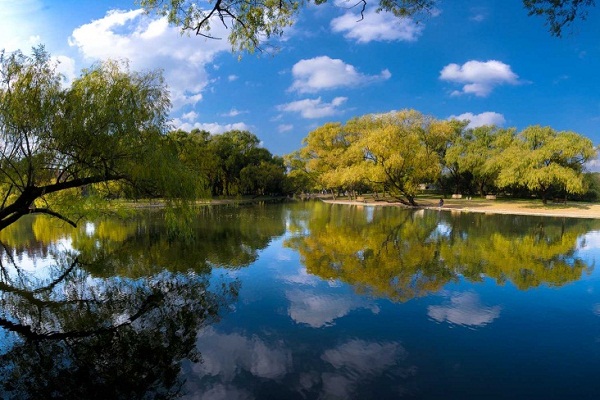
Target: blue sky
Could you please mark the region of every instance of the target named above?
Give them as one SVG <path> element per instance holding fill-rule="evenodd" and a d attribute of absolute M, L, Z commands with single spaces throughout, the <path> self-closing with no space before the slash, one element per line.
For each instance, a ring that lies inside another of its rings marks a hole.
<path fill-rule="evenodd" d="M 0 0 L 0 49 L 28 51 L 35 43 L 42 43 L 59 62 L 61 71 L 71 80 L 83 68 L 105 58 L 128 58 L 134 70 L 163 69 L 172 95 L 172 126 L 189 130 L 195 127 L 218 133 L 231 129 L 246 129 L 257 135 L 265 147 L 275 154 L 283 155 L 299 148 L 302 140 L 311 130 L 329 121 L 346 121 L 354 116 L 411 108 L 438 118 L 460 117 L 472 120 L 472 126 L 488 123 L 520 129 L 533 124 L 548 125 L 558 130 L 571 130 L 591 138 L 596 145 L 600 144 L 600 7 L 592 9 L 586 21 L 578 21 L 560 38 L 551 37 L 541 18 L 529 17 L 520 0 L 464 0 L 441 1 L 435 13 L 416 20 L 397 20 L 388 15 L 374 13 L 375 3 L 368 3 L 364 21 L 358 22 L 358 10 L 348 9 L 343 2 L 307 7 L 278 44 L 280 51 L 275 55 L 245 55 L 240 59 L 230 51 L 227 41 L 181 36 L 177 28 L 169 27 L 164 20 L 142 14 L 133 0 Z M 215 24 L 213 34 L 225 38 L 228 33 Z M 600 171 L 600 162 L 589 166 Z"/>

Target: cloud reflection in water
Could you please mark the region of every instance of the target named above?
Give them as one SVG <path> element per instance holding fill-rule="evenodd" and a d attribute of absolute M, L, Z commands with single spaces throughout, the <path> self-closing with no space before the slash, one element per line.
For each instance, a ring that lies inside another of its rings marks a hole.
<path fill-rule="evenodd" d="M 487 307 L 481 303 L 478 295 L 474 293 L 468 292 L 466 293 L 455 293 L 450 296 L 450 303 L 443 305 L 428 306 L 428 316 L 438 322 L 447 322 L 451 324 L 469 327 L 482 327 L 490 323 L 500 316 L 501 306 Z"/>

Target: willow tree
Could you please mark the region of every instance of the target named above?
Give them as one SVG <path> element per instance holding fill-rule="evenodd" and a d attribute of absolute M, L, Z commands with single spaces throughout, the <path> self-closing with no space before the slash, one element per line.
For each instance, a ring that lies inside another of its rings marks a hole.
<path fill-rule="evenodd" d="M 502 154 L 506 148 L 507 144 L 511 142 L 512 138 L 515 134 L 513 129 L 500 129 L 494 126 L 483 126 L 463 131 L 461 135 L 455 139 L 446 153 L 445 158 L 447 165 L 452 165 L 457 174 L 461 174 L 468 173 L 481 196 L 485 196 L 487 189 L 494 186 L 499 172 L 500 165 L 496 161 L 498 156 Z"/>
<path fill-rule="evenodd" d="M 356 151 L 354 144 L 357 139 L 357 135 L 346 128 L 340 123 L 326 123 L 326 124 L 310 132 L 303 142 L 304 146 L 299 152 L 299 157 L 304 160 L 304 167 L 308 174 L 315 177 L 320 189 L 350 189 L 351 191 L 363 181 L 363 173 L 356 168 L 363 159 L 362 154 Z"/>
<path fill-rule="evenodd" d="M 420 184 L 436 181 L 441 171 L 442 155 L 448 141 L 455 132 L 456 125 L 454 121 L 441 121 L 422 114 L 414 110 L 404 110 L 385 114 L 376 114 L 363 116 L 348 122 L 346 129 L 357 134 L 357 139 L 352 146 L 363 155 L 362 174 L 372 182 L 385 187 L 401 202 L 412 206 L 416 205 L 415 199 Z"/>
<path fill-rule="evenodd" d="M 298 18 L 300 12 L 312 2 L 308 0 L 289 0 L 269 1 L 247 0 L 218 0 L 204 3 L 197 0 L 138 0 L 140 5 L 148 12 L 152 12 L 166 17 L 168 22 L 179 27 L 185 32 L 191 32 L 201 36 L 217 39 L 211 30 L 215 23 L 221 24 L 230 29 L 229 40 L 234 51 L 245 51 L 252 52 L 262 49 L 270 38 L 282 36 L 287 28 L 291 27 Z M 530 16 L 539 16 L 544 17 L 552 35 L 560 37 L 564 28 L 577 19 L 585 19 L 589 9 L 595 5 L 595 0 L 522 0 L 525 8 Z M 349 3 L 349 7 L 354 7 L 362 16 L 367 8 L 374 6 L 377 12 L 388 12 L 400 19 L 427 15 L 435 11 L 442 2 L 438 0 L 363 0 Z M 314 0 L 314 4 L 319 5 L 326 4 L 329 0 Z M 447 7 L 463 7 L 455 4 Z"/>
<path fill-rule="evenodd" d="M 197 179 L 179 161 L 175 150 L 165 138 L 168 111 L 170 106 L 167 90 L 160 72 L 155 71 L 140 73 L 130 71 L 126 63 L 111 61 L 98 64 L 86 70 L 68 87 L 64 87 L 61 75 L 57 71 L 43 47 L 34 48 L 31 56 L 18 52 L 0 55 L 0 229 L 7 227 L 25 214 L 40 213 L 52 215 L 73 225 L 90 195 L 100 192 L 104 198 L 117 185 L 133 186 L 152 194 L 173 198 L 191 198 L 197 194 Z"/>
<path fill-rule="evenodd" d="M 584 184 L 583 171 L 585 163 L 596 156 L 597 151 L 590 139 L 569 131 L 556 131 L 550 127 L 532 126 L 520 132 L 503 153 L 498 155 L 497 161 L 500 165 L 500 171 L 498 177 L 498 185 L 502 187 L 521 186 L 539 195 L 545 204 L 549 195 L 554 192 L 577 194 L 584 193 L 586 189 Z"/>

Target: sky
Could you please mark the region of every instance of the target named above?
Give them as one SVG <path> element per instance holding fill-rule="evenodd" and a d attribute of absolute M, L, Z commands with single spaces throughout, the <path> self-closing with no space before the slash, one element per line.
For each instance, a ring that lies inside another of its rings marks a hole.
<path fill-rule="evenodd" d="M 470 126 L 489 124 L 520 130 L 531 125 L 550 126 L 557 130 L 570 130 L 590 138 L 596 146 L 600 144 L 600 7 L 591 10 L 586 21 L 577 21 L 559 38 L 551 36 L 542 18 L 528 16 L 520 0 L 462 0 L 440 1 L 433 13 L 414 19 L 396 19 L 388 14 L 375 12 L 376 4 L 368 1 L 363 20 L 359 22 L 359 10 L 342 0 L 333 0 L 320 6 L 310 5 L 302 11 L 296 22 L 277 43 L 279 50 L 276 54 L 233 54 L 226 39 L 228 33 L 222 25 L 216 23 L 211 32 L 222 40 L 183 35 L 160 17 L 144 14 L 133 0 L 0 0 L 0 50 L 29 52 L 33 45 L 43 44 L 65 76 L 66 85 L 85 68 L 105 59 L 128 59 L 133 70 L 162 70 L 170 90 L 172 127 L 187 130 L 197 128 L 219 133 L 234 129 L 248 130 L 259 138 L 262 145 L 274 154 L 283 155 L 299 149 L 308 133 L 327 122 L 345 122 L 360 115 L 412 108 L 439 119 L 457 118 L 470 120 Z M 596 160 L 588 164 L 588 169 L 600 171 L 600 162 Z"/>

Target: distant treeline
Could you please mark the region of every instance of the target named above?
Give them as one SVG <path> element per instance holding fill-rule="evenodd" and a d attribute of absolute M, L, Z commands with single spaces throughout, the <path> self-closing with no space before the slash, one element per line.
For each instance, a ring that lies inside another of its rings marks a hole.
<path fill-rule="evenodd" d="M 410 109 L 383 114 L 373 114 L 355 118 L 345 123 L 328 123 L 310 132 L 303 142 L 302 148 L 286 157 L 289 178 L 295 187 L 301 187 L 305 190 L 328 190 L 335 194 L 341 191 L 352 193 L 363 192 L 388 193 L 405 203 L 414 205 L 416 196 L 422 192 L 424 187 L 433 188 L 437 193 L 485 196 L 489 193 L 526 198 L 536 197 L 545 201 L 552 198 L 567 198 L 585 200 L 597 200 L 600 192 L 599 174 L 584 173 L 585 164 L 596 157 L 598 151 L 589 138 L 570 131 L 557 131 L 549 127 L 531 126 L 519 131 L 491 126 L 468 128 L 468 121 L 439 120 Z"/>
<path fill-rule="evenodd" d="M 468 121 L 439 120 L 411 109 L 397 112 L 367 115 L 343 123 L 327 123 L 310 132 L 304 140 L 302 148 L 283 157 L 274 155 L 260 145 L 260 140 L 249 131 L 233 130 L 218 135 L 196 129 L 189 132 L 179 130 L 171 132 L 165 137 L 166 144 L 195 177 L 203 189 L 197 196 L 283 195 L 326 191 L 334 195 L 345 193 L 352 195 L 367 192 L 392 196 L 404 203 L 414 205 L 416 196 L 425 192 L 447 195 L 483 196 L 491 194 L 521 198 L 538 198 L 545 201 L 552 198 L 592 201 L 600 200 L 600 174 L 585 171 L 585 164 L 597 155 L 597 149 L 589 139 L 573 132 L 555 130 L 549 127 L 532 126 L 518 132 L 514 129 L 491 126 L 468 128 Z M 161 192 L 147 191 L 143 193 L 130 190 L 121 194 L 127 197 L 161 197 Z"/>

